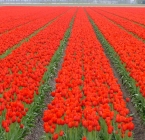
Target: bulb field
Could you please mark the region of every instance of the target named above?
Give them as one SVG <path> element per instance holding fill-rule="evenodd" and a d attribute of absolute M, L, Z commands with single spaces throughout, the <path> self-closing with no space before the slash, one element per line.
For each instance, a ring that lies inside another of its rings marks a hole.
<path fill-rule="evenodd" d="M 145 140 L 145 9 L 138 7 L 97 7 L 53 6 L 2 6 L 0 9 L 0 98 L 0 140 Z"/>

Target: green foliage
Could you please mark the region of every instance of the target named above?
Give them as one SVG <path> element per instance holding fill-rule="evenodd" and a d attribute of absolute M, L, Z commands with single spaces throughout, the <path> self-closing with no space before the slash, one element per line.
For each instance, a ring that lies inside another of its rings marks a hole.
<path fill-rule="evenodd" d="M 141 118 L 142 118 L 143 122 L 145 122 L 145 100 L 141 93 L 140 92 L 140 88 L 136 86 L 136 82 L 131 76 L 130 78 L 130 73 L 126 70 L 125 66 L 126 65 L 122 63 L 119 56 L 115 51 L 113 48 L 105 38 L 99 29 L 95 24 L 94 22 L 88 14 L 88 16 L 90 21 L 92 25 L 97 36 L 101 43 L 103 48 L 104 48 L 106 53 L 110 59 L 115 68 L 119 75 L 122 81 L 122 84 L 126 87 L 130 94 L 132 98 L 132 101 L 135 107 L 139 113 Z"/>

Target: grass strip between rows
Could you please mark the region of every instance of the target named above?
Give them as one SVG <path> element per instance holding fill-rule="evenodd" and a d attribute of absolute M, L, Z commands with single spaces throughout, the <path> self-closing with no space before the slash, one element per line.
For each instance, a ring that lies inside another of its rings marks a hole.
<path fill-rule="evenodd" d="M 63 15 L 67 12 L 69 11 L 67 11 L 54 18 L 47 23 L 43 26 L 38 29 L 31 34 L 29 35 L 25 38 L 20 41 L 19 42 L 19 43 L 6 50 L 3 54 L 0 55 L 0 59 L 4 59 L 6 57 L 11 53 L 13 52 L 11 51 L 13 51 L 19 47 L 24 43 L 29 41 L 32 37 L 37 35 L 39 32 L 43 30 L 52 23 Z"/>
<path fill-rule="evenodd" d="M 66 32 L 63 39 L 61 40 L 60 45 L 58 49 L 52 58 L 50 63 L 48 67 L 47 65 L 47 70 L 43 77 L 44 83 L 44 84 L 40 86 L 39 91 L 39 95 L 40 96 L 36 97 L 36 102 L 34 102 L 33 109 L 29 112 L 28 116 L 30 118 L 29 120 L 29 124 L 31 129 L 31 124 L 35 123 L 34 122 L 34 119 L 30 119 L 32 118 L 33 118 L 39 115 L 41 111 L 41 109 L 45 107 L 44 100 L 47 92 L 51 92 L 52 90 L 52 88 L 48 83 L 49 80 L 56 75 L 56 70 L 58 67 L 64 51 L 66 46 L 67 46 L 68 38 L 69 40 L 71 30 L 73 25 L 75 16 L 74 16 L 67 31 Z M 30 114 L 32 116 L 30 117 L 29 116 Z"/>
<path fill-rule="evenodd" d="M 10 29 L 3 31 L 5 32 L 0 33 L 0 37 L 1 36 L 14 30 L 21 27 L 26 25 L 38 19 L 41 19 L 39 18 L 35 19 L 29 21 L 16 26 Z"/>
<path fill-rule="evenodd" d="M 23 140 L 25 137 L 30 131 L 33 126 L 34 128 L 35 118 L 38 116 L 42 113 L 42 110 L 45 106 L 44 99 L 45 101 L 46 93 L 53 91 L 52 90 L 52 88 L 48 83 L 49 80 L 56 75 L 56 70 L 58 67 L 64 51 L 66 46 L 67 46 L 68 38 L 69 40 L 71 30 L 74 22 L 75 16 L 75 14 L 71 21 L 69 27 L 65 33 L 64 38 L 60 41 L 60 45 L 58 49 L 55 53 L 51 60 L 51 61 L 47 67 L 47 70 L 43 76 L 44 85 L 43 83 L 39 88 L 39 95 L 37 96 L 35 96 L 34 101 L 29 109 L 29 110 L 24 118 L 24 119 L 23 123 L 25 127 L 22 129 L 20 129 L 16 130 L 16 134 L 12 134 L 10 139 L 13 140 Z M 0 140 L 9 140 L 5 133 L 1 133 L 0 136 Z M 18 128 L 13 128 L 16 129 Z"/>
<path fill-rule="evenodd" d="M 52 88 L 48 83 L 49 80 L 56 75 L 56 70 L 59 64 L 62 57 L 63 53 L 68 41 L 70 34 L 73 24 L 74 20 L 74 16 L 72 20 L 73 21 L 71 21 L 69 29 L 67 30 L 63 39 L 64 40 L 61 40 L 59 48 L 54 55 L 48 67 L 47 68 L 47 72 L 44 74 L 43 79 L 45 82 L 44 84 L 40 86 L 39 90 L 39 94 L 40 93 L 38 98 L 37 99 L 34 109 L 31 112 L 30 110 L 30 115 L 33 117 L 37 113 L 37 117 L 40 113 L 41 109 L 45 107 L 44 100 L 47 92 L 51 92 L 52 90 Z M 29 124 L 32 125 L 30 124 L 34 123 L 34 121 L 30 119 Z M 32 115 L 32 112 L 36 112 L 34 113 L 33 113 L 34 115 Z"/>
<path fill-rule="evenodd" d="M 140 23 L 134 20 L 129 19 L 120 15 L 118 15 L 115 13 L 114 13 L 100 9 L 98 9 L 104 12 L 108 12 L 108 13 L 123 19 L 133 22 L 135 24 L 137 24 L 145 28 L 145 25 L 142 23 Z"/>
<path fill-rule="evenodd" d="M 144 123 L 145 121 L 145 100 L 141 93 L 140 92 L 140 88 L 138 87 L 136 87 L 136 82 L 131 76 L 130 78 L 130 73 L 126 71 L 125 64 L 122 64 L 122 63 L 119 56 L 115 51 L 113 48 L 105 38 L 101 32 L 92 19 L 89 15 L 88 13 L 88 17 L 93 27 L 98 39 L 100 40 L 100 44 L 101 42 L 103 49 L 104 47 L 105 52 L 110 59 L 115 68 L 121 79 L 122 83 L 129 92 L 132 98 L 132 100 L 131 100 L 133 103 L 135 107 L 139 113 L 141 118 L 143 121 Z"/>
<path fill-rule="evenodd" d="M 137 39 L 143 42 L 144 43 L 145 43 L 145 39 L 144 39 L 135 33 L 134 33 L 131 31 L 130 31 L 123 26 L 118 23 L 115 21 L 106 16 L 99 13 L 99 14 L 111 22 L 116 25 L 121 29 L 125 31 L 129 34 L 136 38 Z"/>

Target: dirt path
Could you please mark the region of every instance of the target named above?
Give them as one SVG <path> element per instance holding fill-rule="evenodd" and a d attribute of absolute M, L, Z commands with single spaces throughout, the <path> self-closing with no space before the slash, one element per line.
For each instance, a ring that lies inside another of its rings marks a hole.
<path fill-rule="evenodd" d="M 145 140 L 145 126 L 142 121 L 140 117 L 139 116 L 139 115 L 134 106 L 132 103 L 133 102 L 127 102 L 127 106 L 130 111 L 130 114 L 133 114 L 133 121 L 135 125 L 135 128 L 133 132 L 134 132 L 134 140 Z M 108 55 L 106 55 L 106 56 L 109 60 L 114 74 L 117 79 L 118 79 L 118 83 L 119 83 L 124 96 L 124 100 L 125 99 L 128 97 L 130 97 L 130 95 L 126 88 L 123 86 L 120 75 L 116 72 L 115 68 L 111 62 L 111 60 L 110 60 Z"/>
<path fill-rule="evenodd" d="M 33 128 L 28 136 L 26 136 L 25 140 L 40 140 L 41 137 L 44 133 L 43 128 L 43 124 L 42 117 L 43 119 L 43 114 L 41 114 L 41 115 L 37 117 L 35 123 L 35 127 Z M 52 88 L 52 91 L 54 91 L 56 86 L 55 78 L 59 77 L 58 76 L 58 73 L 62 67 L 63 60 L 65 55 L 65 51 L 63 51 L 63 55 L 57 68 L 55 72 L 57 74 L 49 80 L 48 83 Z M 46 107 L 41 111 L 44 112 L 47 108 L 47 104 L 49 104 L 51 102 L 52 98 L 50 94 L 50 92 L 46 93 L 45 101 L 45 105 Z"/>
<path fill-rule="evenodd" d="M 130 111 L 130 114 L 133 114 L 133 121 L 135 125 L 135 128 L 133 132 L 134 132 L 134 140 L 145 140 L 145 126 L 138 113 L 132 102 L 127 102 L 127 106 Z M 104 48 L 106 47 L 102 46 L 104 50 L 106 57 L 108 58 L 112 68 L 114 75 L 118 80 L 118 82 L 120 86 L 123 93 L 124 99 L 126 99 L 126 97 L 130 97 L 130 94 L 125 86 L 122 84 L 121 77 L 118 73 L 111 60 L 108 54 Z M 98 35 L 99 37 L 99 31 L 100 33 L 99 28 L 96 34 L 98 38 Z M 100 40 L 101 43 L 101 40 L 99 38 L 97 39 Z M 96 27 L 98 28 L 97 25 Z"/>

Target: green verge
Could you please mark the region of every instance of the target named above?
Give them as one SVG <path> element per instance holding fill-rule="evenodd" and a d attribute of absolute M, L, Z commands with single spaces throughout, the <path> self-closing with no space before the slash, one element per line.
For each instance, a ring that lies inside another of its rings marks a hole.
<path fill-rule="evenodd" d="M 38 29 L 36 30 L 32 33 L 20 41 L 16 44 L 10 48 L 6 50 L 6 51 L 1 54 L 0 55 L 0 59 L 3 59 L 13 52 L 14 50 L 20 47 L 23 43 L 28 42 L 31 38 L 35 36 L 40 32 L 46 28 L 55 21 L 67 12 L 69 11 L 67 11 L 54 18 L 44 25 Z"/>
<path fill-rule="evenodd" d="M 109 13 L 120 18 L 133 22 L 133 23 L 141 26 L 145 28 L 145 25 L 142 23 L 140 23 L 134 20 L 129 19 L 119 15 L 109 12 L 110 11 L 101 10 L 101 11 Z"/>
<path fill-rule="evenodd" d="M 18 124 L 16 122 L 12 128 L 12 133 L 11 131 L 8 133 L 4 132 L 4 130 L 3 129 L 0 133 L 0 140 L 23 140 L 29 133 L 33 126 L 34 128 L 35 124 L 35 118 L 41 114 L 42 114 L 42 109 L 46 106 L 44 102 L 45 101 L 46 93 L 48 93 L 52 91 L 52 87 L 48 84 L 48 81 L 52 79 L 56 74 L 56 69 L 58 68 L 60 61 L 63 56 L 63 51 L 64 53 L 65 48 L 67 45 L 68 39 L 69 39 L 72 28 L 75 18 L 75 14 L 70 23 L 69 27 L 65 33 L 64 38 L 60 41 L 60 45 L 59 47 L 52 58 L 51 61 L 47 67 L 47 70 L 43 76 L 42 80 L 44 81 L 44 85 L 43 83 L 39 88 L 39 94 L 37 95 L 35 95 L 34 101 L 30 106 L 28 111 L 25 117 L 23 118 L 22 123 L 23 125 L 24 123 L 24 128 L 22 129 L 20 129 Z"/>
<path fill-rule="evenodd" d="M 15 27 L 4 31 L 5 32 L 0 33 L 0 37 L 1 36 L 14 30 L 21 27 L 26 25 L 30 23 L 31 22 L 35 21 L 35 19 L 33 20 L 31 20 L 27 22 L 20 25 L 16 26 Z M 36 19 L 37 20 L 40 18 Z"/>
<path fill-rule="evenodd" d="M 123 26 L 118 23 L 115 21 L 106 16 L 101 14 L 101 16 L 102 16 L 111 22 L 116 25 L 121 29 L 127 32 L 127 33 L 131 35 L 137 39 L 143 42 L 144 43 L 145 43 L 145 39 L 144 39 L 135 33 L 131 31 L 130 31 Z M 99 12 L 99 14 L 100 14 L 100 13 Z"/>
<path fill-rule="evenodd" d="M 95 32 L 97 37 L 100 41 L 100 44 L 101 42 L 103 49 L 104 47 L 105 52 L 110 59 L 121 79 L 122 83 L 128 91 L 130 93 L 132 100 L 131 100 L 135 107 L 139 113 L 141 118 L 143 121 L 144 123 L 145 121 L 145 100 L 141 93 L 140 92 L 140 88 L 138 87 L 136 87 L 136 82 L 131 76 L 130 78 L 130 73 L 126 70 L 125 66 L 126 65 L 122 63 L 120 58 L 118 54 L 117 54 L 113 48 L 105 38 L 101 32 L 92 19 L 88 14 L 87 12 L 87 14 L 89 19 Z"/>

